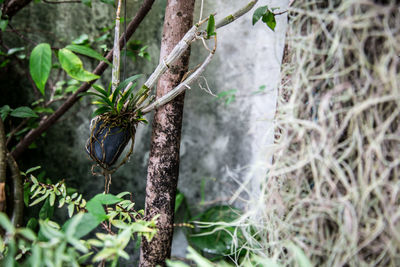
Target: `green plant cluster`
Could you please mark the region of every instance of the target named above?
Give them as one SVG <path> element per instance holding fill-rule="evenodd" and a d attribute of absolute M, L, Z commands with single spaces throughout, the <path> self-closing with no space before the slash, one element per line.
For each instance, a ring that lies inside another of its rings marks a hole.
<path fill-rule="evenodd" d="M 117 266 L 119 258 L 130 259 L 125 249 L 131 240 L 142 236 L 148 240 L 152 239 L 156 233 L 156 224 L 157 216 L 148 221 L 143 218 L 143 210 L 135 211 L 133 201 L 124 198 L 131 193 L 124 192 L 117 195 L 107 194 L 98 194 L 87 202 L 76 192 L 69 196 L 65 183 L 61 182 L 54 185 L 42 183 L 34 176 L 30 174 L 30 178 L 24 183 L 30 185 L 27 196 L 33 201 L 30 206 L 37 205 L 43 203 L 39 218 L 39 228 L 30 220 L 25 228 L 15 228 L 5 214 L 0 213 L 0 225 L 5 234 L 0 239 L 0 263 L 4 266 L 89 266 L 97 262 L 110 262 L 111 266 Z M 70 218 L 63 225 L 51 220 L 52 211 L 57 200 L 59 209 L 66 204 Z M 26 176 L 33 171 L 38 168 L 33 168 L 22 174 Z M 95 234 L 95 238 L 85 238 L 90 233 Z M 100 225 L 106 232 L 99 231 Z M 78 212 L 73 215 L 74 211 Z"/>

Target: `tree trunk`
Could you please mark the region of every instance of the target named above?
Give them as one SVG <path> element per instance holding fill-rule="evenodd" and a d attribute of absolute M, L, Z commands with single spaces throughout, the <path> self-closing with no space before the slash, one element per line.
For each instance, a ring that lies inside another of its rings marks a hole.
<path fill-rule="evenodd" d="M 165 266 L 165 260 L 170 257 L 173 232 L 174 213 L 175 197 L 176 193 L 179 169 L 179 155 L 184 98 L 184 93 L 172 101 L 156 110 L 154 117 L 150 156 L 149 160 L 146 193 L 145 214 L 148 219 L 156 215 L 160 215 L 157 226 L 158 230 L 157 234 L 150 243 L 143 239 L 141 246 L 140 266 L 154 266 L 158 265 Z M 160 61 L 169 53 L 191 27 L 193 22 L 194 0 L 188 0 L 180 1 L 168 0 L 165 15 L 160 57 Z M 188 69 L 190 50 L 188 50 L 159 80 L 157 87 L 157 98 L 167 93 L 180 83 L 181 79 Z"/>

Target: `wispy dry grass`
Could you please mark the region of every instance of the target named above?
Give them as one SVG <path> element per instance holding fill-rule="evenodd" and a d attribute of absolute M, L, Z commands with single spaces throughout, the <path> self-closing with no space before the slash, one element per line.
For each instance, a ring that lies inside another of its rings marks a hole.
<path fill-rule="evenodd" d="M 314 1 L 295 1 L 290 10 L 289 32 L 287 41 L 289 52 L 282 68 L 283 76 L 276 120 L 276 140 L 270 151 L 273 158 L 263 189 L 263 195 L 253 198 L 252 209 L 237 222 L 246 235 L 246 247 L 259 256 L 271 258 L 283 265 L 296 265 L 296 258 L 289 244 L 301 248 L 313 264 L 320 266 L 363 266 L 367 265 L 400 266 L 400 125 L 400 6 L 393 1 L 389 4 L 379 4 L 370 0 Z"/>

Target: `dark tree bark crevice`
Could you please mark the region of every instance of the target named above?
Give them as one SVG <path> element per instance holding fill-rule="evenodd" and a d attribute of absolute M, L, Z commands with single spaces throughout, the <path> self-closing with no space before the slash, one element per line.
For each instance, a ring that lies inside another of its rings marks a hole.
<path fill-rule="evenodd" d="M 157 224 L 158 232 L 151 242 L 143 240 L 141 247 L 140 266 L 154 266 L 158 265 L 165 266 L 165 260 L 170 257 L 173 232 L 174 212 L 175 198 L 177 186 L 179 170 L 179 156 L 184 99 L 184 93 L 173 100 L 156 110 L 153 122 L 153 128 L 146 189 L 146 197 L 145 212 L 147 219 L 156 215 L 160 216 Z M 171 52 L 174 47 L 192 26 L 193 22 L 194 0 L 176 1 L 168 0 L 166 8 L 160 56 L 160 61 Z M 185 53 L 160 79 L 157 86 L 157 99 L 171 90 L 180 83 L 184 75 L 188 70 L 190 50 L 187 50 Z"/>

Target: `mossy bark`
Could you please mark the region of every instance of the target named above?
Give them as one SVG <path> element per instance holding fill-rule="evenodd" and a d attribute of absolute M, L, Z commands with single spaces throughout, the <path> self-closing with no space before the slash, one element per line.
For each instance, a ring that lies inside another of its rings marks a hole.
<path fill-rule="evenodd" d="M 141 247 L 140 266 L 154 266 L 158 265 L 165 266 L 165 260 L 170 257 L 173 232 L 174 212 L 175 198 L 177 186 L 179 170 L 179 156 L 184 99 L 184 93 L 172 101 L 156 110 L 154 117 L 152 139 L 147 178 L 145 213 L 148 219 L 158 214 L 160 216 L 157 223 L 158 231 L 156 236 L 149 242 L 143 240 Z M 194 0 L 176 1 L 169 0 L 166 8 L 160 56 L 160 60 L 163 60 L 184 35 L 192 26 L 193 20 Z M 161 97 L 179 84 L 188 69 L 190 51 L 188 50 L 159 80 L 157 88 L 157 98 Z"/>

